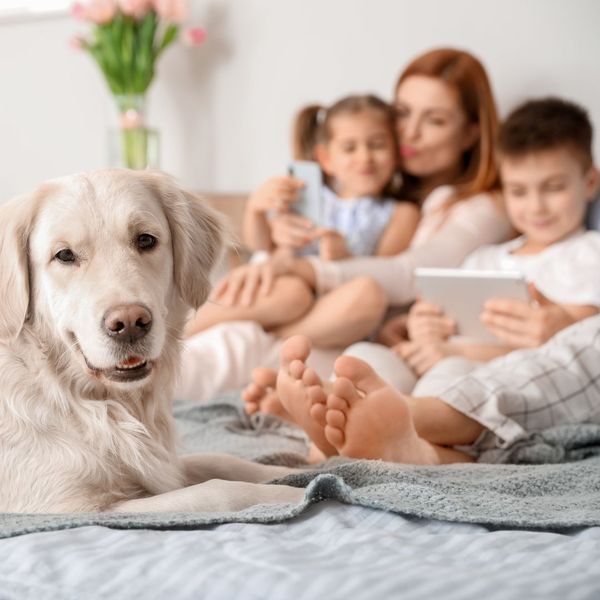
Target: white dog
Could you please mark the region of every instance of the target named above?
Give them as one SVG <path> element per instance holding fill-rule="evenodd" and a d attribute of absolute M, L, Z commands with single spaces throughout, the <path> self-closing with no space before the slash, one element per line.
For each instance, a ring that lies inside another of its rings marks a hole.
<path fill-rule="evenodd" d="M 264 466 L 223 455 L 176 456 L 171 399 L 178 366 L 180 335 L 188 309 L 202 305 L 209 291 L 208 275 L 222 245 L 222 229 L 217 217 L 163 174 L 120 171 L 99 171 L 48 182 L 31 195 L 20 197 L 0 207 L 0 287 L 5 293 L 0 306 L 0 512 L 119 511 L 189 511 L 236 510 L 261 502 L 297 502 L 304 491 L 294 487 L 260 484 L 290 471 L 286 468 Z"/>

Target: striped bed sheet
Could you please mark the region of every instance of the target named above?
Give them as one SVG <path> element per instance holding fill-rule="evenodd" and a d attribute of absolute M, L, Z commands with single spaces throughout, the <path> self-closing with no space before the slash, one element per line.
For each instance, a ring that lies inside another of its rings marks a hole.
<path fill-rule="evenodd" d="M 568 534 L 525 531 L 491 531 L 482 526 L 405 517 L 383 511 L 328 501 L 314 506 L 310 512 L 288 523 L 274 524 L 231 523 L 194 531 L 115 530 L 97 526 L 19 536 L 0 541 L 0 596 L 3 600 L 40 599 L 170 599 L 261 599 L 265 600 L 335 598 L 369 599 L 394 598 L 421 600 L 442 597 L 446 600 L 553 599 L 594 600 L 600 597 L 600 526 Z"/>

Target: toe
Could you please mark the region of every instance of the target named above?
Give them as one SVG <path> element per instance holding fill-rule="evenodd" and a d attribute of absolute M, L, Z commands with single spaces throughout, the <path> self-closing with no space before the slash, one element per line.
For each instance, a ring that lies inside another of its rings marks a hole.
<path fill-rule="evenodd" d="M 331 396 L 336 397 L 346 402 L 350 406 L 355 402 L 361 398 L 355 386 L 351 380 L 345 377 L 339 377 L 332 383 L 332 392 Z"/>
<path fill-rule="evenodd" d="M 350 356 L 341 356 L 336 361 L 334 369 L 337 376 L 349 379 L 357 389 L 367 394 L 389 385 L 383 379 L 378 376 L 369 364 L 357 358 Z"/>
<path fill-rule="evenodd" d="M 327 424 L 324 428 L 324 434 L 327 441 L 335 448 L 339 450 L 344 445 L 345 441 L 345 436 L 343 430 L 333 427 Z"/>
<path fill-rule="evenodd" d="M 326 420 L 327 406 L 322 403 L 316 403 L 311 406 L 309 413 L 312 419 L 322 426 L 325 426 Z"/>
<path fill-rule="evenodd" d="M 309 339 L 304 336 L 296 335 L 286 340 L 281 350 L 281 366 L 289 366 L 294 360 L 305 362 L 310 353 L 311 348 Z"/>
<path fill-rule="evenodd" d="M 291 377 L 298 380 L 302 380 L 306 368 L 305 363 L 301 360 L 296 359 L 292 361 L 289 365 L 288 370 Z"/>
<path fill-rule="evenodd" d="M 246 402 L 244 406 L 244 409 L 246 413 L 250 415 L 253 414 L 258 411 L 259 407 L 257 403 L 255 402 Z"/>
<path fill-rule="evenodd" d="M 307 386 L 322 386 L 321 380 L 315 370 L 311 368 L 306 368 L 302 377 L 303 383 Z"/>
<path fill-rule="evenodd" d="M 258 367 L 253 369 L 251 378 L 253 383 L 263 388 L 275 387 L 276 383 L 277 373 L 275 370 L 269 368 L 263 367 Z"/>
<path fill-rule="evenodd" d="M 343 411 L 337 410 L 331 409 L 333 410 L 327 410 L 326 417 L 326 422 L 328 426 L 339 429 L 344 429 L 346 422 L 346 416 Z"/>
<path fill-rule="evenodd" d="M 255 383 L 249 383 L 244 389 L 242 393 L 242 397 L 245 402 L 255 402 L 259 400 L 264 394 L 264 388 L 260 387 Z"/>

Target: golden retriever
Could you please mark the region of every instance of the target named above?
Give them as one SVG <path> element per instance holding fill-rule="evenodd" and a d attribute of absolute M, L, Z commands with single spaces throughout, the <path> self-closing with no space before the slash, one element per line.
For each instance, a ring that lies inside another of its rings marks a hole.
<path fill-rule="evenodd" d="M 0 309 L 0 512 L 126 511 L 131 512 L 236 510 L 261 502 L 298 502 L 304 490 L 287 486 L 260 484 L 290 471 L 283 467 L 267 467 L 225 455 L 177 455 L 172 413 L 172 392 L 177 374 L 181 330 L 189 309 L 201 306 L 209 291 L 208 275 L 219 254 L 224 231 L 217 217 L 164 174 L 106 170 L 49 181 L 31 195 L 19 197 L 0 207 L 0 289 L 5 290 Z"/>

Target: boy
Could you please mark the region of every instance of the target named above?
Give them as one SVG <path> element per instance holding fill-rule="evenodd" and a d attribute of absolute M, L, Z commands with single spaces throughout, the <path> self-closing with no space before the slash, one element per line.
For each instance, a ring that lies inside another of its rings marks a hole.
<path fill-rule="evenodd" d="M 555 424 L 600 421 L 600 392 L 593 384 L 600 359 L 600 317 L 586 318 L 597 313 L 600 305 L 600 233 L 582 231 L 586 205 L 594 195 L 599 177 L 591 156 L 592 129 L 585 112 L 573 104 L 555 99 L 527 102 L 512 113 L 501 127 L 499 138 L 500 168 L 509 218 L 522 237 L 505 244 L 478 250 L 464 264 L 470 268 L 521 269 L 543 294 L 533 290 L 542 303 L 548 297 L 564 316 L 562 327 L 581 320 L 539 349 L 516 352 L 476 370 L 436 396 L 416 399 L 404 396 L 386 383 L 365 363 L 347 355 L 338 359 L 335 370 L 337 378 L 328 397 L 313 371 L 303 366 L 310 350 L 305 338 L 290 338 L 282 350 L 282 364 L 277 383 L 278 396 L 286 410 L 309 434 L 323 453 L 424 464 L 466 461 L 488 447 L 507 445 Z M 435 320 L 443 318 L 442 314 L 415 314 L 412 319 L 420 318 L 422 327 L 422 339 L 411 342 L 426 349 L 443 348 L 434 358 L 433 364 L 450 353 L 481 361 L 513 350 L 509 344 L 499 347 L 448 344 L 444 339 L 449 331 L 433 336 Z M 408 362 L 418 354 L 412 347 Z M 503 323 L 510 322 L 512 316 L 506 315 Z M 466 445 L 467 452 L 454 448 Z M 599 397 L 591 402 L 589 393 Z M 417 359 L 425 365 L 422 353 Z"/>

